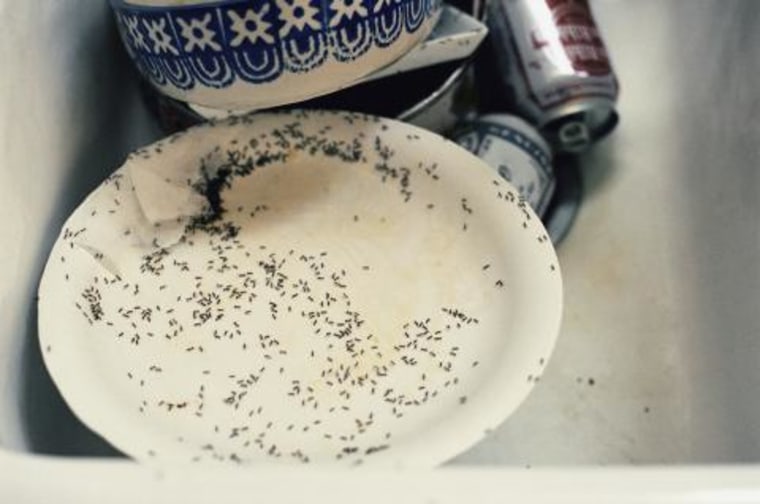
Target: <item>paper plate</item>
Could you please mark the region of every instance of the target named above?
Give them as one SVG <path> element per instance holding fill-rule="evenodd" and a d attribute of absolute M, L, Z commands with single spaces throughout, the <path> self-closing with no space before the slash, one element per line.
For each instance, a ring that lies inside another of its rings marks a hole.
<path fill-rule="evenodd" d="M 452 142 L 404 123 L 348 113 L 299 111 L 232 119 L 191 129 L 135 153 L 71 215 L 53 248 L 39 290 L 39 337 L 46 365 L 66 401 L 82 421 L 134 459 L 162 464 L 191 462 L 365 464 L 399 467 L 431 467 L 472 446 L 516 409 L 540 377 L 558 333 L 562 302 L 561 275 L 554 249 L 538 218 L 488 166 Z"/>

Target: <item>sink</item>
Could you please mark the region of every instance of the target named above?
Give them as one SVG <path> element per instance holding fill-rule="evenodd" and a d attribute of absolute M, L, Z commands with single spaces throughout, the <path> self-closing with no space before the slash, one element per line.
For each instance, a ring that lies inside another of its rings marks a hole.
<path fill-rule="evenodd" d="M 581 158 L 584 199 L 573 228 L 558 249 L 565 282 L 564 321 L 557 348 L 536 389 L 520 409 L 491 436 L 450 463 L 444 471 L 473 471 L 470 484 L 488 480 L 495 484 L 504 474 L 542 487 L 541 476 L 521 476 L 526 468 L 552 467 L 544 477 L 556 481 L 596 466 L 648 467 L 653 477 L 632 476 L 621 488 L 635 493 L 638 481 L 655 481 L 689 465 L 760 463 L 760 231 L 760 93 L 756 92 L 760 65 L 760 4 L 749 0 L 639 0 L 635 2 L 601 1 L 591 2 L 621 81 L 618 129 Z M 36 340 L 35 289 L 48 251 L 66 214 L 135 148 L 162 136 L 141 103 L 135 78 L 120 48 L 105 2 L 41 0 L 0 5 L 0 59 L 17 71 L 0 73 L 0 159 L 4 162 L 0 195 L 5 215 L 0 228 L 7 244 L 0 253 L 0 465 L 31 470 L 51 464 L 69 474 L 69 458 L 86 456 L 88 472 L 104 465 L 117 474 L 134 474 L 134 463 L 110 460 L 120 455 L 80 423 L 63 402 L 43 367 Z M 727 469 L 700 482 L 760 482 L 759 465 L 748 473 Z M 596 481 L 602 470 L 585 474 L 579 481 Z"/>
<path fill-rule="evenodd" d="M 760 71 L 760 36 L 754 23 L 760 15 L 760 5 L 754 2 L 654 1 L 593 3 L 621 83 L 620 124 L 616 132 L 582 158 L 585 199 L 572 231 L 558 250 L 564 274 L 566 307 L 560 341 L 539 387 L 519 411 L 486 442 L 458 458 L 460 463 L 555 464 L 676 464 L 752 462 L 760 461 L 760 243 L 760 98 L 755 81 Z"/>

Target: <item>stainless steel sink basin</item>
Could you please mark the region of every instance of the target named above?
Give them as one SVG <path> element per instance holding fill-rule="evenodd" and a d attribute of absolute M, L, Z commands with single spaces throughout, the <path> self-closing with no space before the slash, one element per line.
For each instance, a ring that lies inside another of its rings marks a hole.
<path fill-rule="evenodd" d="M 559 464 L 678 464 L 760 461 L 760 188 L 760 3 L 749 1 L 638 1 L 599 1 L 592 4 L 617 69 L 622 88 L 619 110 L 622 119 L 617 131 L 583 159 L 585 199 L 573 230 L 559 250 L 565 280 L 566 310 L 558 347 L 538 389 L 515 415 L 486 442 L 457 459 L 460 463 Z"/>
<path fill-rule="evenodd" d="M 639 0 L 631 2 L 601 1 L 592 2 L 622 83 L 619 130 L 583 158 L 584 202 L 573 230 L 558 250 L 565 280 L 566 309 L 559 344 L 537 388 L 520 410 L 488 439 L 453 461 L 454 465 L 562 466 L 567 465 L 735 463 L 760 461 L 760 185 L 760 3 L 749 0 Z M 17 71 L 0 73 L 0 159 L 3 163 L 0 199 L 4 215 L 0 228 L 5 243 L 0 256 L 0 447 L 19 454 L 116 455 L 108 445 L 83 427 L 63 403 L 43 368 L 36 341 L 35 289 L 46 254 L 65 216 L 130 150 L 160 136 L 139 100 L 133 76 L 120 52 L 104 1 L 16 2 L 13 11 L 0 4 L 0 59 Z M 19 53 L 21 39 L 28 51 Z"/>

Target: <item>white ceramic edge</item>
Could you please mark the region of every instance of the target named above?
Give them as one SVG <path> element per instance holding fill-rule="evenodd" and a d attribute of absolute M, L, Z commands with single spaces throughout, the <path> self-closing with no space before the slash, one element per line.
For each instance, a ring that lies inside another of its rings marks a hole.
<path fill-rule="evenodd" d="M 470 400 L 465 407 L 478 409 L 478 415 L 459 415 L 455 437 L 450 435 L 452 428 L 449 422 L 441 426 L 431 426 L 422 438 L 409 442 L 392 450 L 381 452 L 366 460 L 366 465 L 372 467 L 405 468 L 432 468 L 458 455 L 489 434 L 491 430 L 506 420 L 528 396 L 536 383 L 529 381 L 518 384 L 508 375 L 513 371 L 501 369 L 510 386 L 511 401 L 505 401 L 503 389 L 494 385 Z M 90 408 L 89 403 L 70 391 L 91 388 L 92 384 L 86 381 L 87 376 L 68 373 L 60 365 L 61 359 L 49 359 L 45 347 L 51 343 L 47 338 L 56 333 L 57 321 L 50 317 L 44 302 L 40 302 L 38 319 L 39 331 L 39 342 L 46 367 L 65 400 L 79 419 L 92 430 L 107 439 L 113 446 L 143 462 L 155 465 L 161 463 L 136 453 L 126 429 L 117 428 L 105 435 L 100 427 L 124 422 L 112 416 L 108 407 Z M 540 310 L 544 316 L 538 324 L 540 336 L 525 353 L 536 361 L 535 375 L 539 376 L 550 357 L 558 337 L 562 313 L 563 300 L 561 271 L 555 251 L 548 238 L 543 246 L 532 249 L 544 255 L 542 263 L 554 265 L 556 269 L 550 272 L 548 266 L 543 274 L 554 287 L 547 290 L 551 297 L 544 300 L 544 305 Z M 378 123 L 392 125 L 399 135 L 413 133 L 423 141 L 437 143 L 447 149 L 447 162 L 476 167 L 493 180 L 492 169 L 481 160 L 458 145 L 436 134 L 409 124 L 380 117 Z M 222 128 L 221 135 L 226 127 L 231 134 L 246 125 L 236 125 L 236 119 L 205 123 L 158 142 L 166 142 L 176 137 L 202 151 L 219 140 L 219 135 L 212 138 L 203 132 L 209 128 Z M 526 232 L 534 236 L 546 235 L 546 231 L 537 216 L 526 204 L 524 210 L 529 216 Z M 256 114 L 257 118 L 285 122 L 300 110 L 282 112 Z M 47 264 L 39 286 L 39 293 L 44 293 L 48 279 Z M 55 258 L 63 242 L 58 239 L 49 256 Z M 346 113 L 341 111 L 319 111 L 323 114 L 337 116 Z M 504 382 L 496 375 L 487 382 L 496 384 Z M 258 463 L 249 466 L 266 467 L 278 464 Z M 88 196 L 71 216 L 73 217 L 92 195 Z M 511 187 L 506 181 L 500 180 L 507 191 Z M 349 113 L 353 116 L 372 117 L 361 114 Z M 435 441 L 432 445 L 428 443 L 431 439 Z M 520 373 L 529 371 L 521 368 Z M 68 218 L 62 229 L 68 225 Z"/>

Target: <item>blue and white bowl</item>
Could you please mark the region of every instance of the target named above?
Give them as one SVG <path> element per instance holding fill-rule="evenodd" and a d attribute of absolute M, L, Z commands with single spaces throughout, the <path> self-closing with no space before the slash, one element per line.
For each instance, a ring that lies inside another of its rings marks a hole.
<path fill-rule="evenodd" d="M 140 72 L 163 93 L 183 101 L 218 108 L 264 108 L 298 101 L 338 90 L 358 79 L 396 60 L 429 34 L 438 18 L 442 6 L 439 0 L 110 0 L 124 44 Z"/>

